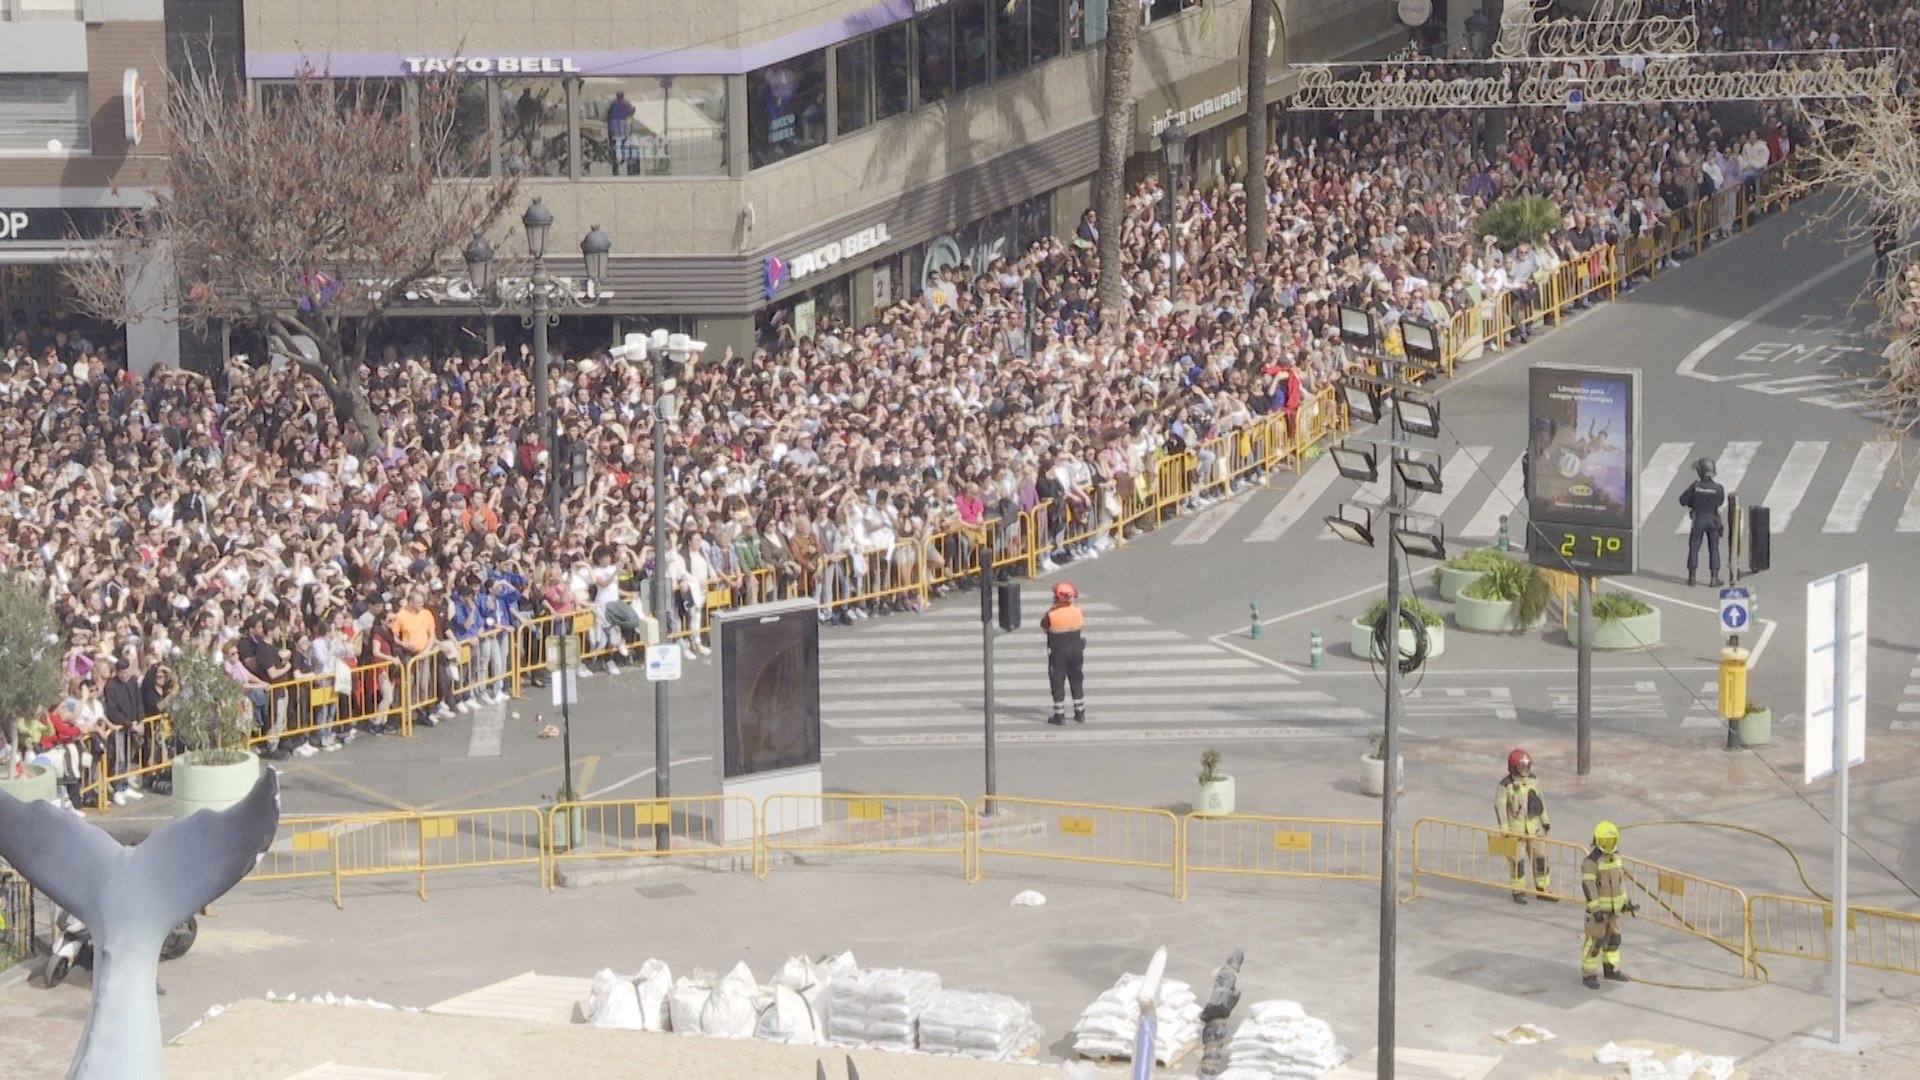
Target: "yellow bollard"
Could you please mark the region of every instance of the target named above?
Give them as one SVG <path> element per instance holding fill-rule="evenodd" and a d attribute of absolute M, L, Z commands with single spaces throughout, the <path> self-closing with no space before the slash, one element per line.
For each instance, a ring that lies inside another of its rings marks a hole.
<path fill-rule="evenodd" d="M 1722 649 L 1719 665 L 1718 694 L 1719 712 L 1727 724 L 1727 750 L 1741 749 L 1737 728 L 1747 709 L 1748 660 L 1750 652 L 1743 648 L 1730 646 Z"/>

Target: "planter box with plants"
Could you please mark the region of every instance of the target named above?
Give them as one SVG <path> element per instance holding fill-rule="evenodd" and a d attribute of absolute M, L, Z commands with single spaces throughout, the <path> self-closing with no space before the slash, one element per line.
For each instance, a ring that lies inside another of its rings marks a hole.
<path fill-rule="evenodd" d="M 1535 630 L 1544 624 L 1551 596 L 1546 578 L 1534 566 L 1507 557 L 1461 589 L 1456 599 L 1456 622 L 1461 629 L 1478 632 L 1505 633 Z"/>
<path fill-rule="evenodd" d="M 1633 594 L 1621 591 L 1611 591 L 1595 594 L 1592 603 L 1592 616 L 1594 631 L 1593 648 L 1601 650 L 1624 650 L 1650 648 L 1661 643 L 1661 611 Z M 1579 644 L 1577 619 L 1570 622 L 1568 633 L 1570 641 Z"/>
<path fill-rule="evenodd" d="M 1196 779 L 1192 803 L 1192 812 L 1198 816 L 1231 815 L 1235 809 L 1235 783 L 1233 777 L 1218 770 L 1221 755 L 1217 750 L 1207 749 L 1201 756 L 1201 770 Z"/>
<path fill-rule="evenodd" d="M 1416 643 L 1413 631 L 1405 622 L 1408 617 L 1418 618 L 1426 628 L 1428 639 L 1427 658 L 1437 658 L 1445 651 L 1445 627 L 1439 615 L 1413 596 L 1402 596 L 1403 623 L 1399 628 L 1399 649 L 1403 654 L 1412 653 Z M 1350 646 L 1355 657 L 1382 660 L 1382 653 L 1374 647 L 1374 626 L 1386 613 L 1386 602 L 1382 600 L 1376 602 L 1359 618 L 1353 621 Z"/>
<path fill-rule="evenodd" d="M 1479 578 L 1487 572 L 1501 564 L 1515 561 L 1509 555 L 1491 547 L 1482 547 L 1467 550 L 1441 564 L 1436 575 L 1438 594 L 1442 600 L 1454 601 L 1462 588 Z"/>
<path fill-rule="evenodd" d="M 253 706 L 246 693 L 214 658 L 199 652 L 186 652 L 175 657 L 172 666 L 178 687 L 169 715 L 179 752 L 170 765 L 174 816 L 182 819 L 201 809 L 225 809 L 244 799 L 260 776 L 260 760 L 247 746 L 255 730 Z"/>
<path fill-rule="evenodd" d="M 1368 748 L 1362 758 L 1362 772 L 1361 785 L 1363 794 L 1376 797 L 1384 796 L 1385 788 L 1384 733 L 1370 736 Z M 1404 791 L 1404 755 L 1396 755 L 1396 792 Z"/>
<path fill-rule="evenodd" d="M 1750 748 L 1764 747 L 1769 744 L 1771 732 L 1771 713 L 1769 708 L 1750 700 L 1746 704 L 1745 714 L 1736 722 L 1736 734 L 1741 745 Z"/>

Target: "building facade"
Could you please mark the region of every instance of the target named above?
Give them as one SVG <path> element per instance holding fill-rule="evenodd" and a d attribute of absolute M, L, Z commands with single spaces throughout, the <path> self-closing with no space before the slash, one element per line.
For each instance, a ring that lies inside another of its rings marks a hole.
<path fill-rule="evenodd" d="M 122 350 L 137 370 L 179 359 L 178 326 L 163 306 L 161 283 L 152 279 L 133 305 L 145 315 L 122 330 L 92 322 L 75 308 L 58 266 L 65 258 L 84 257 L 121 212 L 147 203 L 153 184 L 163 177 L 166 150 L 158 122 L 168 79 L 163 0 L 0 0 L 0 318 L 9 344 L 21 337 L 40 345 L 59 331 L 77 332 L 116 353 Z"/>
<path fill-rule="evenodd" d="M 245 72 L 260 94 L 302 73 L 408 82 L 446 71 L 468 81 L 468 106 L 460 110 L 461 136 L 482 148 L 480 169 L 516 171 L 555 214 L 552 248 L 568 255 L 570 239 L 599 224 L 615 242 L 598 333 L 667 326 L 737 349 L 751 348 L 777 321 L 804 335 L 821 315 L 861 320 L 878 304 L 918 293 L 933 271 L 1015 252 L 1042 234 L 1069 232 L 1088 203 L 1098 153 L 1103 40 L 1120 1 L 1058 0 L 663 0 L 640 5 L 594 0 L 460 7 L 361 0 L 246 0 Z M 1176 117 L 1190 134 L 1190 165 L 1205 177 L 1244 153 L 1247 0 L 1127 0 L 1146 20 L 1136 53 L 1136 153 L 1157 154 L 1157 130 Z M 1277 3 L 1283 35 L 1271 66 L 1276 97 L 1291 83 L 1286 58 L 1384 55 L 1407 36 L 1382 0 L 1261 0 Z"/>

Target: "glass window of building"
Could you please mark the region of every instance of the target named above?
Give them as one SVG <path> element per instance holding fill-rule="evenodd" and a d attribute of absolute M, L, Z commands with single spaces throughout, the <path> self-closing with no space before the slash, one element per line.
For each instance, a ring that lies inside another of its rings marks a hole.
<path fill-rule="evenodd" d="M 1031 61 L 1036 64 L 1056 58 L 1062 54 L 1063 0 L 1027 0 L 1023 7 L 1030 9 Z"/>
<path fill-rule="evenodd" d="M 1100 44 L 1107 37 L 1109 0 L 1068 0 L 1067 14 L 1070 45 L 1075 52 Z"/>
<path fill-rule="evenodd" d="M 556 177 L 568 175 L 569 163 L 566 81 L 557 79 L 502 79 L 495 81 L 495 94 L 500 122 L 499 153 L 502 171 L 533 177 Z"/>
<path fill-rule="evenodd" d="M 90 143 L 88 76 L 83 73 L 70 74 L 0 74 L 0 151 L 49 151 L 52 140 L 58 140 L 61 148 L 68 151 L 88 151 Z"/>
<path fill-rule="evenodd" d="M 1200 6 L 1200 0 L 1153 0 L 1148 7 L 1148 23 L 1166 19 Z"/>
<path fill-rule="evenodd" d="M 377 78 L 357 79 L 334 79 L 332 85 L 336 101 L 344 108 L 351 108 L 364 112 L 374 112 L 389 117 L 397 117 L 406 110 L 405 92 L 406 80 Z"/>
<path fill-rule="evenodd" d="M 868 125 L 873 119 L 872 97 L 874 89 L 872 59 L 874 39 L 870 36 L 839 45 L 835 51 L 836 89 L 836 119 L 838 132 L 844 134 L 856 131 Z"/>
<path fill-rule="evenodd" d="M 1031 60 L 1029 43 L 1031 7 L 1029 3 L 998 5 L 995 16 L 995 77 L 1003 77 L 1023 71 Z"/>
<path fill-rule="evenodd" d="M 439 175 L 477 177 L 490 175 L 493 161 L 491 97 L 487 80 L 469 79 L 460 84 L 458 96 L 452 105 L 454 116 L 442 127 L 432 123 L 423 125 L 422 137 L 433 140 L 427 152 L 436 158 Z"/>
<path fill-rule="evenodd" d="M 725 174 L 726 166 L 726 88 L 724 76 L 633 77 L 584 79 L 577 84 L 581 170 L 582 177 L 708 176 Z"/>
<path fill-rule="evenodd" d="M 917 21 L 917 28 L 919 39 L 919 98 L 922 103 L 931 103 L 943 100 L 952 94 L 954 83 L 953 11 L 948 8 L 943 8 Z"/>
<path fill-rule="evenodd" d="M 823 48 L 755 71 L 748 75 L 750 166 L 757 169 L 825 144 L 827 131 L 826 73 L 827 53 Z"/>
<path fill-rule="evenodd" d="M 913 61 L 911 23 L 903 22 L 873 35 L 875 73 L 874 82 L 874 106 L 876 119 L 882 119 L 906 112 L 911 106 L 911 81 Z"/>
<path fill-rule="evenodd" d="M 989 78 L 991 67 L 991 55 L 990 26 L 986 8 L 986 0 L 960 0 L 953 5 L 955 49 L 955 92 L 964 92 L 985 84 Z"/>

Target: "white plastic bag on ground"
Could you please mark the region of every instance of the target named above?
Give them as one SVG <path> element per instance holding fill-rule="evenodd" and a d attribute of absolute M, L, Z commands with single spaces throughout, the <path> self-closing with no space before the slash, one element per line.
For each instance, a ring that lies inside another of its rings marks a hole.
<path fill-rule="evenodd" d="M 749 1038 L 753 1036 L 760 1011 L 758 1003 L 759 989 L 746 965 L 742 962 L 738 964 L 715 984 L 700 1013 L 699 1028 L 701 1033 L 710 1036 L 730 1038 Z"/>
<path fill-rule="evenodd" d="M 683 977 L 675 982 L 669 1000 L 670 1029 L 676 1033 L 691 1034 L 700 1034 L 700 1017 L 711 993 L 711 984 L 706 978 L 697 976 Z"/>
<path fill-rule="evenodd" d="M 773 1000 L 759 1015 L 754 1032 L 755 1037 L 795 1043 L 812 1044 L 821 1041 L 811 1009 L 799 992 L 782 985 L 773 987 Z"/>
<path fill-rule="evenodd" d="M 644 1030 L 643 1016 L 633 982 L 608 969 L 603 969 L 594 976 L 586 1008 L 588 1024 L 600 1028 L 631 1030 Z"/>
<path fill-rule="evenodd" d="M 668 965 L 662 960 L 649 958 L 632 980 L 644 1030 L 658 1032 L 669 1030 L 669 1000 L 674 986 Z"/>
<path fill-rule="evenodd" d="M 1036 907 L 1043 906 L 1046 902 L 1045 895 L 1033 890 L 1025 890 L 1015 895 L 1010 902 L 1011 906 L 1030 907 Z"/>

